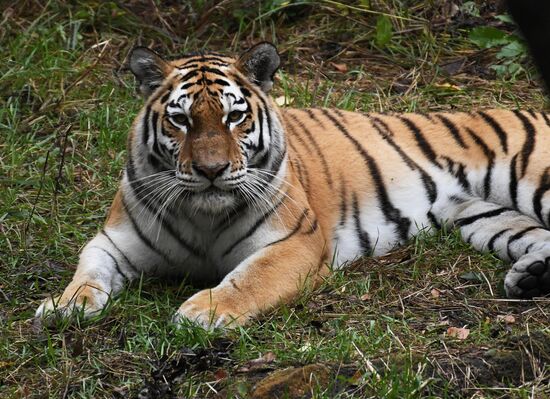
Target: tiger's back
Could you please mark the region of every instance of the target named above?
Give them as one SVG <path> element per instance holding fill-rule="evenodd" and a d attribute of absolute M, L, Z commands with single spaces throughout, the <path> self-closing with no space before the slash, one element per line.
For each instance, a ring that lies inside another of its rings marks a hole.
<path fill-rule="evenodd" d="M 489 110 L 469 113 L 397 114 L 360 114 L 334 110 L 316 109 L 301 110 L 287 109 L 284 113 L 294 167 L 317 215 L 328 215 L 320 222 L 331 238 L 340 264 L 364 253 L 382 254 L 429 226 L 452 222 L 455 215 L 447 210 L 458 203 L 477 198 L 519 210 L 547 225 L 549 209 L 541 209 L 542 194 L 548 166 L 550 139 L 550 126 L 548 116 L 543 113 L 500 110 Z"/>

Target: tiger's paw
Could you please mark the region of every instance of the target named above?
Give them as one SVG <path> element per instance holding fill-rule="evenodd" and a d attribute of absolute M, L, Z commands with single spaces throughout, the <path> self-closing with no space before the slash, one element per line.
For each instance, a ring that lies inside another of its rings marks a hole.
<path fill-rule="evenodd" d="M 550 293 L 550 256 L 539 253 L 525 254 L 515 263 L 506 275 L 504 285 L 506 293 L 509 298 L 514 298 L 529 299 L 535 297 L 546 295 Z"/>
<path fill-rule="evenodd" d="M 173 317 L 172 321 L 178 325 L 187 320 L 198 325 L 207 330 L 211 330 L 215 328 L 235 328 L 239 326 L 244 325 L 250 316 L 241 310 L 236 308 L 234 301 L 230 299 L 225 295 L 217 293 L 215 289 L 207 289 L 198 292 L 183 303 Z"/>
<path fill-rule="evenodd" d="M 35 317 L 47 320 L 53 320 L 57 318 L 67 318 L 76 314 L 80 314 L 86 318 L 92 317 L 100 312 L 105 306 L 109 298 L 109 294 L 104 290 L 95 285 L 88 283 L 81 284 L 77 286 L 71 283 L 65 290 L 62 295 L 54 298 L 51 297 L 43 301 L 36 311 Z"/>

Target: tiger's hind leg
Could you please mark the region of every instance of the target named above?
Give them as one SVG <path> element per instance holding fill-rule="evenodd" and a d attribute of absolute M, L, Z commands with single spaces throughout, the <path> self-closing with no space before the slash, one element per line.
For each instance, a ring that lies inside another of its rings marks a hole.
<path fill-rule="evenodd" d="M 550 231 L 536 220 L 513 209 L 479 199 L 474 198 L 465 200 L 456 199 L 451 201 L 436 217 L 459 228 L 463 238 L 477 249 L 483 251 L 492 251 L 501 259 L 512 262 L 512 266 L 505 278 L 504 286 L 507 296 L 511 298 L 529 298 L 550 294 Z"/>

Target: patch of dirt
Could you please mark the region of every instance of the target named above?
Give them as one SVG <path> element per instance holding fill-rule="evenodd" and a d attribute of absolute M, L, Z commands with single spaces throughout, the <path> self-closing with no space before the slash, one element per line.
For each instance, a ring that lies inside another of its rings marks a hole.
<path fill-rule="evenodd" d="M 153 364 L 153 368 L 150 375 L 144 382 L 136 397 L 138 399 L 171 399 L 176 397 L 173 391 L 174 385 L 182 381 L 189 373 L 197 373 L 214 370 L 222 366 L 226 366 L 232 362 L 229 353 L 232 341 L 222 339 L 215 341 L 211 347 L 198 349 L 183 348 L 170 358 L 164 357 Z"/>
<path fill-rule="evenodd" d="M 542 332 L 538 331 L 533 334 L 510 338 L 491 348 L 471 347 L 451 352 L 431 354 L 427 357 L 430 365 L 427 372 L 440 381 L 447 381 L 458 388 L 463 389 L 473 388 L 481 386 L 500 387 L 520 386 L 528 382 L 541 378 L 543 383 L 550 382 L 550 376 L 544 374 L 545 365 L 550 361 L 550 336 Z"/>

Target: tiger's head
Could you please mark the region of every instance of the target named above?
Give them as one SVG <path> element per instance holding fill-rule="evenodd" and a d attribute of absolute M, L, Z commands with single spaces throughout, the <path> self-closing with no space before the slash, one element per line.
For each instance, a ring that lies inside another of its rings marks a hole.
<path fill-rule="evenodd" d="M 128 66 L 138 80 L 140 90 L 146 98 L 146 104 L 136 121 L 130 143 L 129 154 L 136 154 L 128 161 L 139 164 L 129 166 L 140 170 L 139 177 L 161 171 L 173 171 L 182 195 L 195 209 L 211 213 L 217 213 L 244 202 L 264 184 L 269 185 L 278 172 L 286 153 L 282 127 L 277 109 L 268 94 L 273 84 L 273 77 L 281 61 L 275 47 L 268 43 L 259 43 L 236 59 L 216 53 L 203 53 L 184 56 L 175 60 L 166 60 L 152 50 L 142 47 L 135 48 L 129 55 Z"/>

